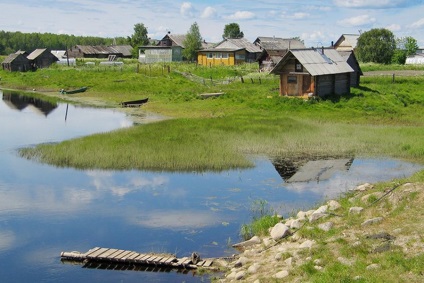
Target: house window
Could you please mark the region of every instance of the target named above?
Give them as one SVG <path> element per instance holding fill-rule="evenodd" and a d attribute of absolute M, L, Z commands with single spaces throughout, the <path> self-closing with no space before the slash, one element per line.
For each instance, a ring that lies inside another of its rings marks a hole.
<path fill-rule="evenodd" d="M 298 72 L 303 72 L 303 67 L 301 63 L 297 61 L 296 60 L 295 67 L 295 71 Z"/>
<path fill-rule="evenodd" d="M 207 57 L 208 59 L 212 59 L 213 57 L 213 53 L 209 53 L 211 52 L 207 53 Z"/>
<path fill-rule="evenodd" d="M 245 55 L 243 54 L 236 54 L 236 60 L 245 60 Z"/>
<path fill-rule="evenodd" d="M 287 82 L 292 84 L 296 84 L 297 82 L 297 77 L 295 76 L 288 76 L 287 78 Z"/>
<path fill-rule="evenodd" d="M 227 53 L 222 53 L 222 58 L 224 59 L 228 59 L 229 58 L 229 54 Z"/>

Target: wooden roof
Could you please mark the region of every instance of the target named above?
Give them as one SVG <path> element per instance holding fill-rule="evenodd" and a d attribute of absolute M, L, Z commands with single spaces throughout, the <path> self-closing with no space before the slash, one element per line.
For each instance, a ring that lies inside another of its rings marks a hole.
<path fill-rule="evenodd" d="M 264 49 L 268 51 L 273 50 L 278 50 L 295 49 L 306 48 L 304 44 L 299 40 L 291 38 L 266 37 L 258 37 L 255 41 L 254 43 Z"/>
<path fill-rule="evenodd" d="M 18 56 L 22 56 L 24 55 L 13 53 L 9 55 L 4 59 L 5 60 L 1 63 L 6 64 L 8 64 L 13 62 Z"/>
<path fill-rule="evenodd" d="M 232 38 L 227 38 L 229 39 L 225 39 L 216 45 L 215 48 L 218 49 L 227 48 L 235 50 L 240 49 L 246 49 L 248 52 L 253 53 L 260 53 L 262 52 L 259 46 L 257 46 L 246 39 L 244 38 L 236 38 L 238 39 Z"/>
<path fill-rule="evenodd" d="M 313 76 L 344 73 L 349 73 L 354 71 L 345 60 L 340 55 L 336 50 L 332 48 L 328 49 L 321 48 L 317 49 L 313 48 L 311 49 L 293 49 L 289 50 L 285 56 L 278 62 L 271 72 L 271 73 L 276 74 L 280 74 L 283 68 L 289 60 L 294 58 L 298 60 L 309 73 Z"/>
<path fill-rule="evenodd" d="M 37 49 L 30 53 L 27 57 L 29 60 L 33 60 L 40 56 L 42 54 L 48 49 L 45 48 L 43 49 Z M 54 56 L 53 53 L 52 56 Z"/>
<path fill-rule="evenodd" d="M 335 48 L 338 49 L 340 48 L 348 50 L 353 50 L 356 48 L 358 39 L 360 35 L 356 34 L 342 34 L 339 39 L 338 39 L 334 45 Z"/>

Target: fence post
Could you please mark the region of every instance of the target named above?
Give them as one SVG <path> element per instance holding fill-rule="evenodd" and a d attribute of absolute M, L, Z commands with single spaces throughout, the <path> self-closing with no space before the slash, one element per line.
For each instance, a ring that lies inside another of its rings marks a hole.
<path fill-rule="evenodd" d="M 392 83 L 396 82 L 395 81 L 395 73 L 393 73 L 392 78 Z"/>
<path fill-rule="evenodd" d="M 242 76 L 239 78 L 241 78 L 241 82 L 244 83 L 244 80 Z"/>

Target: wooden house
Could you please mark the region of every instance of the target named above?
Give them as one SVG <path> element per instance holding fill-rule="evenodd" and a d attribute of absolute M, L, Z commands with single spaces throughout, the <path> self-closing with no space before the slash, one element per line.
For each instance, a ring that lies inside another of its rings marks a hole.
<path fill-rule="evenodd" d="M 163 38 L 153 45 L 148 45 L 139 47 L 139 61 L 143 63 L 169 62 L 180 62 L 185 60 L 183 55 L 183 51 L 185 47 L 184 43 L 186 39 L 186 35 L 175 35 L 168 32 Z M 202 49 L 211 47 L 212 44 L 204 41 L 202 43 Z"/>
<path fill-rule="evenodd" d="M 248 62 L 249 63 L 255 62 L 261 52 L 260 48 L 246 39 L 244 38 L 233 39 L 229 38 L 230 39 L 225 39 L 212 48 L 208 48 L 204 49 L 198 51 L 198 63 L 205 66 L 224 65 L 236 65 Z"/>
<path fill-rule="evenodd" d="M 99 46 L 81 45 L 76 45 L 67 50 L 67 56 L 70 58 L 101 58 L 99 59 L 109 58 L 109 56 L 113 56 L 119 58 L 132 58 L 132 47 L 129 45 L 123 45 L 117 46 L 119 45 L 109 46 L 103 46 L 97 45 Z"/>
<path fill-rule="evenodd" d="M 316 96 L 323 97 L 334 94 L 340 95 L 350 93 L 350 74 L 354 71 L 346 61 L 337 51 L 332 48 L 328 49 L 321 48 L 317 49 L 314 48 L 310 49 L 290 49 L 270 72 L 280 76 L 280 95 L 285 96 Z"/>
<path fill-rule="evenodd" d="M 13 53 L 15 54 L 11 54 L 7 57 L 5 59 L 2 63 L 2 69 L 8 71 L 15 72 L 13 71 L 24 72 L 30 70 L 31 70 L 31 65 L 29 60 L 23 54 L 17 53 Z"/>
<path fill-rule="evenodd" d="M 356 49 L 358 39 L 360 35 L 356 34 L 342 34 L 338 40 L 333 44 L 332 44 L 336 50 L 341 51 L 355 51 Z"/>
<path fill-rule="evenodd" d="M 345 60 L 354 71 L 354 72 L 350 74 L 350 83 L 351 87 L 358 87 L 360 84 L 360 78 L 363 74 L 358 61 L 353 51 L 338 51 L 338 52 Z"/>
<path fill-rule="evenodd" d="M 53 55 L 49 49 L 36 49 L 26 57 L 28 58 L 26 59 L 30 60 L 32 68 L 34 69 L 41 68 L 45 68 L 49 67 L 52 63 L 54 63 L 59 60 L 56 56 Z"/>
<path fill-rule="evenodd" d="M 262 73 L 264 71 L 268 72 L 271 71 L 282 57 L 286 54 L 289 49 L 295 49 L 306 48 L 300 40 L 291 38 L 286 39 L 282 38 L 274 37 L 258 37 L 253 43 L 260 47 L 261 51 L 262 51 L 257 60 L 259 64 L 259 69 Z"/>
<path fill-rule="evenodd" d="M 168 32 L 162 39 L 158 41 L 156 45 L 148 45 L 139 47 L 139 61 L 143 63 L 170 62 L 179 62 L 183 61 L 183 52 L 184 47 L 185 35 L 174 35 Z"/>

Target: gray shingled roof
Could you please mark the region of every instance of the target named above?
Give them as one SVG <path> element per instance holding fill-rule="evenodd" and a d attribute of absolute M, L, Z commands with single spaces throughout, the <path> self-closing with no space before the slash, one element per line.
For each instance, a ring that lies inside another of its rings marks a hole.
<path fill-rule="evenodd" d="M 267 50 L 278 50 L 295 49 L 306 48 L 304 44 L 299 40 L 291 38 L 287 38 L 267 37 L 258 37 L 258 42 L 261 48 Z"/>
<path fill-rule="evenodd" d="M 262 52 L 260 48 L 247 40 L 248 39 L 243 38 L 233 39 L 235 38 L 230 38 L 222 41 L 215 46 L 215 48 L 226 48 L 235 50 L 240 49 L 246 49 L 248 52 L 253 53 L 260 53 Z"/>
<path fill-rule="evenodd" d="M 345 73 L 353 72 L 354 71 L 345 60 L 345 59 L 341 57 L 337 51 L 333 49 L 324 49 L 324 53 L 322 53 L 322 49 L 291 49 L 277 64 L 271 72 L 271 73 L 278 74 L 289 58 L 295 57 L 312 76 Z"/>

